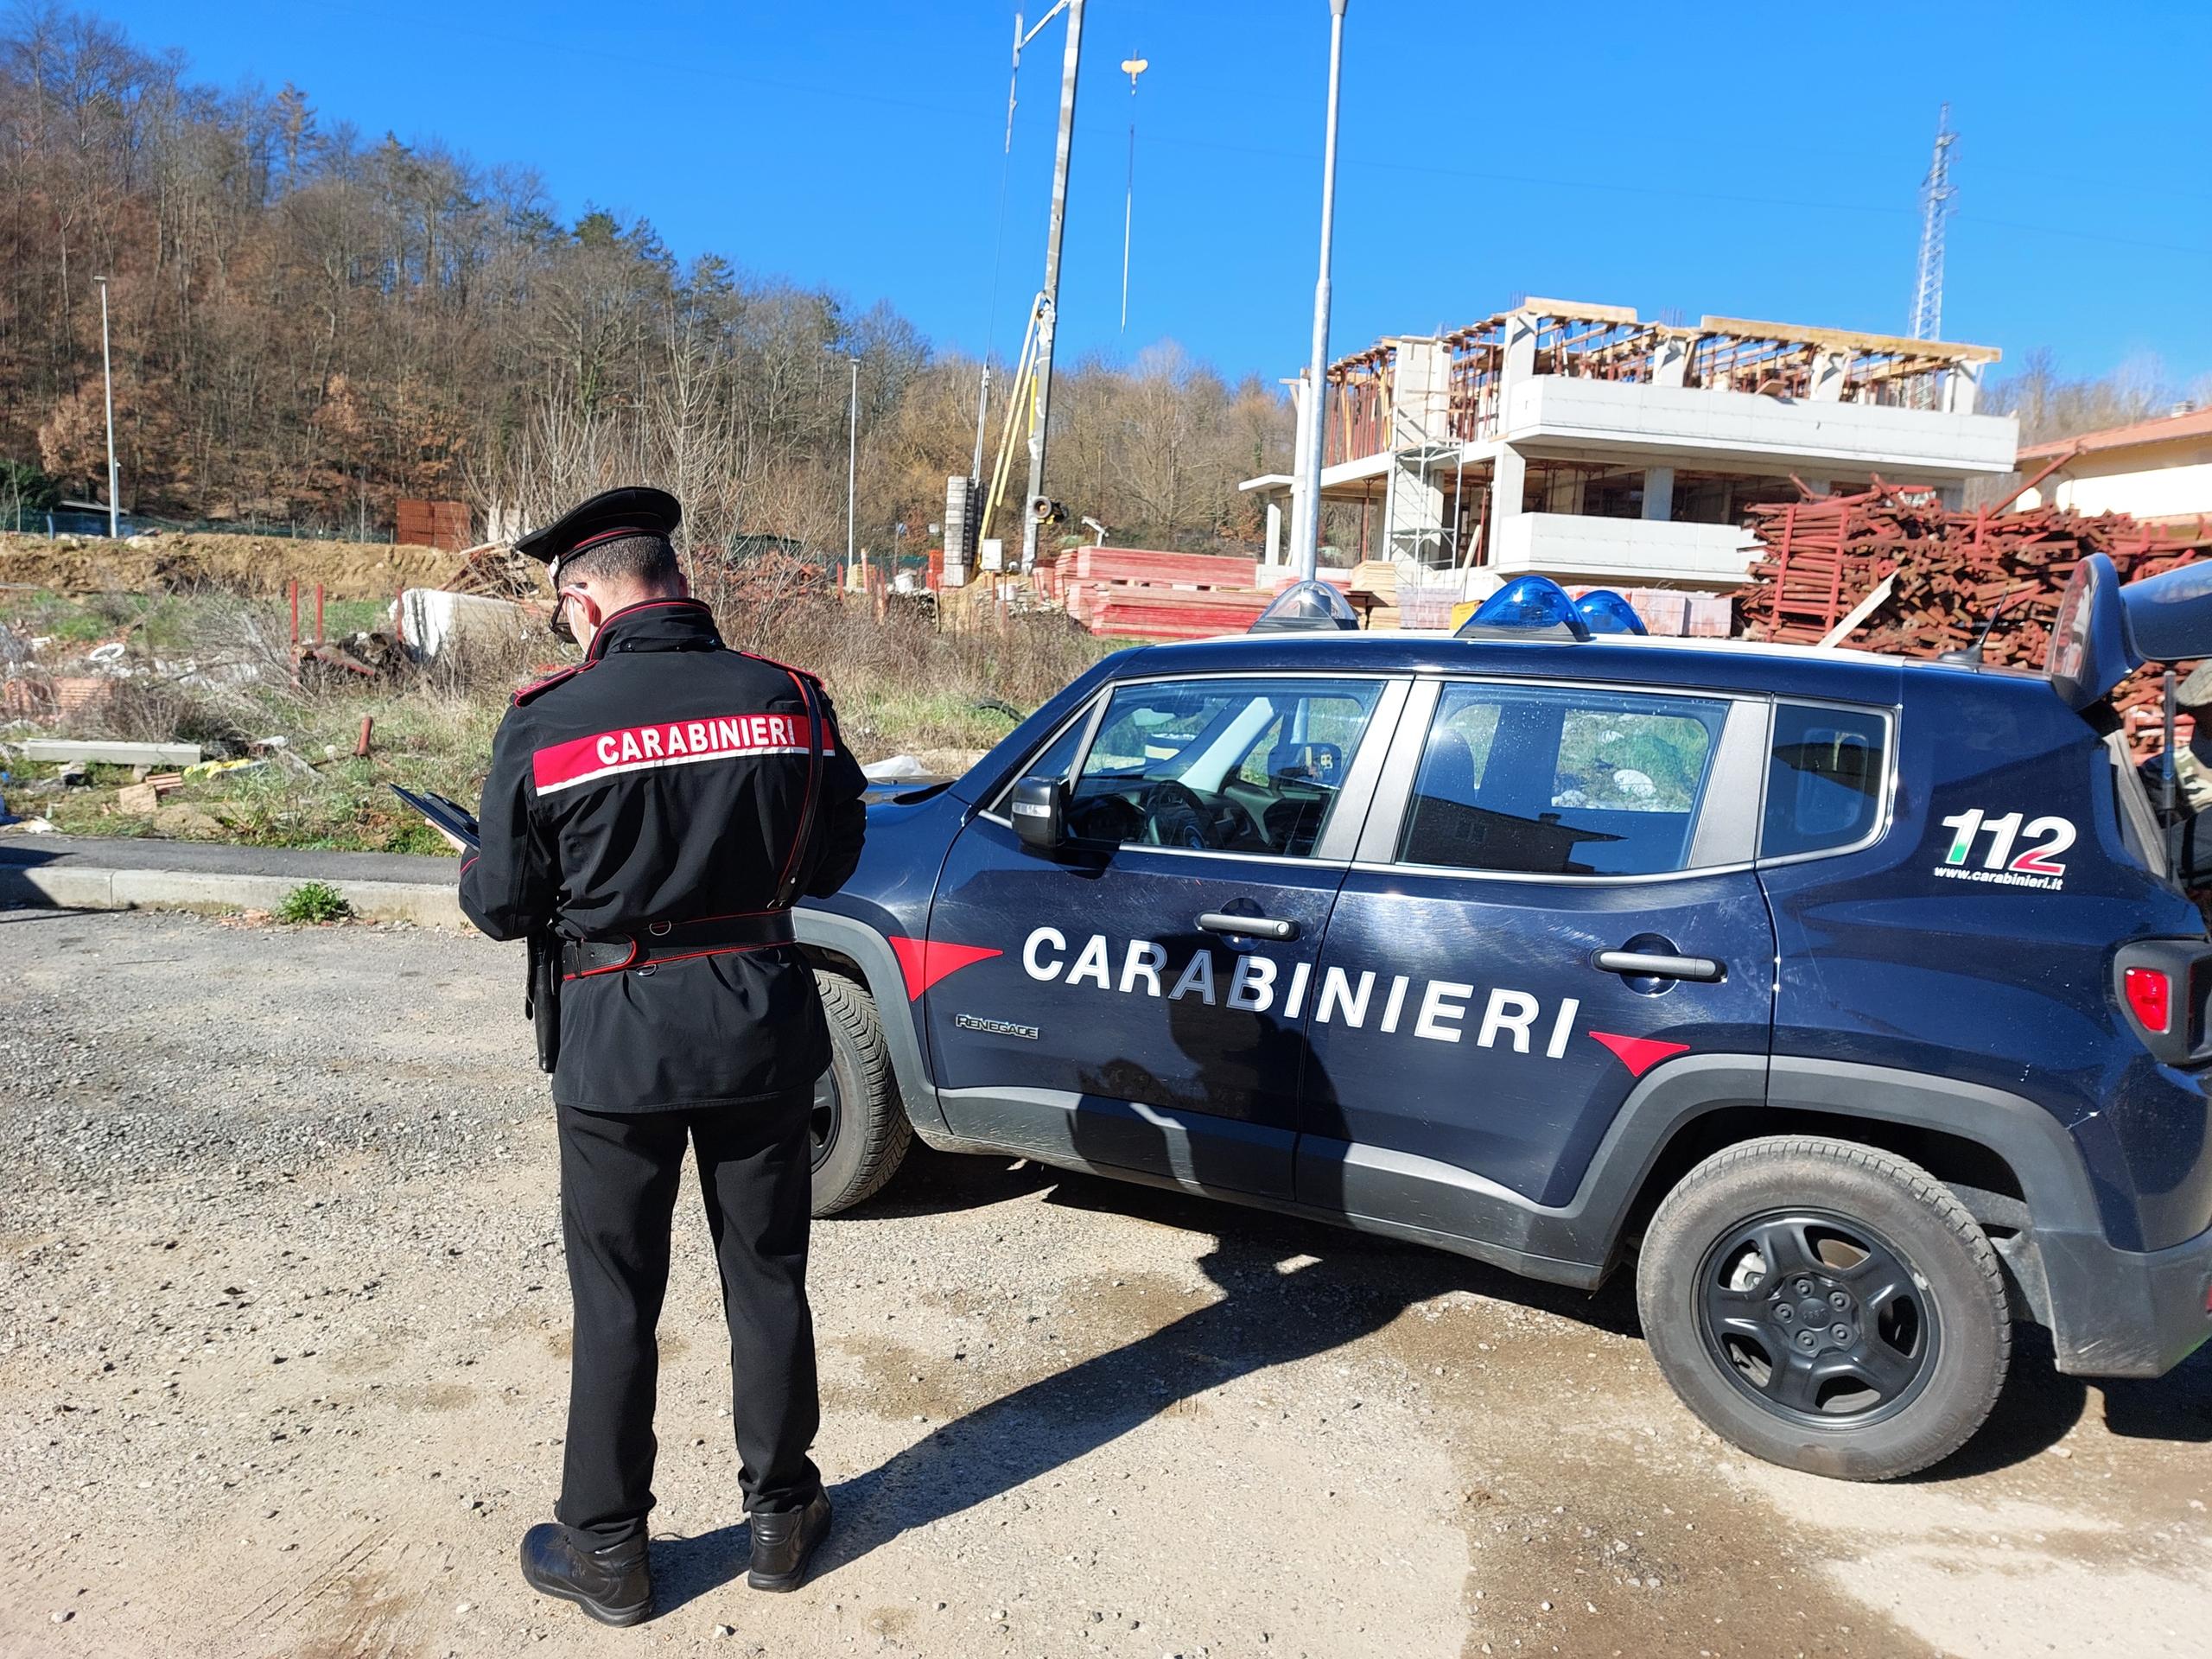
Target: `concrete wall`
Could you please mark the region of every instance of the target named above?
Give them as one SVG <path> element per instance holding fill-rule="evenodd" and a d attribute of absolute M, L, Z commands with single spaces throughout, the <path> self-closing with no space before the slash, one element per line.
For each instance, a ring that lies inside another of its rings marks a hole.
<path fill-rule="evenodd" d="M 2107 458 L 2087 454 L 2069 464 L 2065 472 L 2021 498 L 2022 506 L 2033 507 L 2052 503 L 2090 514 L 2120 511 L 2146 518 L 2184 518 L 2199 514 L 2212 515 L 2212 442 L 2175 450 L 2171 459 L 2162 455 L 2153 460 L 2140 451 L 2117 451 Z"/>
<path fill-rule="evenodd" d="M 1735 526 L 1583 517 L 1548 512 L 1529 512 L 1500 519 L 1491 526 L 1489 568 L 1503 576 L 1535 570 L 1566 583 L 1620 583 L 1630 585 L 1673 585 L 1724 590 L 1746 581 L 1755 541 Z"/>
<path fill-rule="evenodd" d="M 1948 413 L 1832 401 L 1788 401 L 1751 394 L 1541 376 L 1509 385 L 1504 394 L 1500 436 L 1517 445 L 1605 452 L 1639 451 L 1757 472 L 1774 471 L 1777 463 L 1804 463 L 1878 471 L 1907 481 L 1923 474 L 2000 474 L 2012 469 L 2018 427 L 2012 417 Z"/>

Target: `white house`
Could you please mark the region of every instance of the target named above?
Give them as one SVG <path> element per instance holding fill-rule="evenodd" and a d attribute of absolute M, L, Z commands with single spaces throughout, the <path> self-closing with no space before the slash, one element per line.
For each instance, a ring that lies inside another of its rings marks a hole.
<path fill-rule="evenodd" d="M 1359 506 L 1359 553 L 1459 573 L 1471 595 L 1521 571 L 1537 570 L 1567 582 L 1723 591 L 1745 581 L 1751 543 L 1740 527 L 1748 504 L 1796 497 L 1796 479 L 1815 489 L 1865 486 L 1873 478 L 1934 486 L 1956 502 L 1969 479 L 2012 472 L 2018 435 L 2013 419 L 1975 411 L 1982 371 L 2000 354 L 1993 348 L 1711 316 L 1693 326 L 1640 322 L 1633 308 L 1532 298 L 1516 308 L 1446 335 L 1389 338 L 1330 367 L 1325 397 L 1324 502 Z M 1280 522 L 1293 480 L 1277 474 L 1241 486 L 1268 499 L 1269 563 L 1281 560 Z"/>
<path fill-rule="evenodd" d="M 2054 504 L 2091 514 L 2119 511 L 2153 523 L 2192 524 L 2200 518 L 2212 522 L 2212 410 L 2183 406 L 2167 416 L 2031 446 L 2018 452 L 2020 469 L 2033 474 L 2055 461 L 2062 463 L 2056 472 L 2020 498 L 2023 507 Z"/>

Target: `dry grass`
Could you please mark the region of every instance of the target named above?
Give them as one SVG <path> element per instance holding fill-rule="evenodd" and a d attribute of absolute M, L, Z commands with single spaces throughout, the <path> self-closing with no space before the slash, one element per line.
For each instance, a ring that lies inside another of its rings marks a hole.
<path fill-rule="evenodd" d="M 285 752 L 260 768 L 191 784 L 168 796 L 154 817 L 122 812 L 116 794 L 130 772 L 96 767 L 91 787 L 44 789 L 54 769 L 14 763 L 8 804 L 18 813 L 40 813 L 70 833 L 169 836 L 330 849 L 443 852 L 445 844 L 395 800 L 391 782 L 476 800 L 494 732 L 514 686 L 573 652 L 543 635 L 454 652 L 395 682 L 296 685 L 290 670 L 289 614 L 279 602 L 201 593 L 67 600 L 30 594 L 0 610 L 18 639 L 53 637 L 39 662 L 73 657 L 102 640 L 123 639 L 131 668 L 97 718 L 73 721 L 68 735 L 197 741 L 212 755 L 245 755 L 270 737 L 283 737 Z M 816 670 L 829 686 L 848 741 L 864 762 L 901 752 L 934 755 L 988 748 L 1010 728 L 1007 715 L 979 705 L 992 698 L 1027 710 L 1081 672 L 1107 648 L 1058 617 L 1011 618 L 1004 630 L 941 631 L 929 610 L 895 606 L 880 620 L 867 607 L 802 590 L 772 594 L 721 592 L 716 610 L 730 643 Z M 363 717 L 374 721 L 371 755 L 353 756 Z M 333 631 L 371 620 L 333 613 Z"/>

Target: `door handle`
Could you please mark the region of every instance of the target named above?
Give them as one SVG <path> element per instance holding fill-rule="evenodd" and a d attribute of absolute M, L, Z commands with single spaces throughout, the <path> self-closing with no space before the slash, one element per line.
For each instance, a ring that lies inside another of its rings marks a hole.
<path fill-rule="evenodd" d="M 1202 930 L 1224 935 L 1252 937 L 1287 943 L 1298 937 L 1299 926 L 1295 921 L 1259 917 L 1247 917 L 1222 912 L 1205 912 L 1198 917 L 1196 925 Z"/>
<path fill-rule="evenodd" d="M 1661 954 L 1621 950 L 1596 951 L 1592 959 L 1597 969 L 1621 975 L 1665 978 L 1707 982 L 1719 982 L 1723 976 L 1723 964 L 1711 958 Z"/>

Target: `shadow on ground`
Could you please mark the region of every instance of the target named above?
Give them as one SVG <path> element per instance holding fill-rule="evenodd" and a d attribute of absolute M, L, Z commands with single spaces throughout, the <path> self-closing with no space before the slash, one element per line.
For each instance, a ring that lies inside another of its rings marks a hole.
<path fill-rule="evenodd" d="M 849 1565 L 897 1537 L 991 1501 L 1112 1442 L 1179 1402 L 1238 1377 L 1325 1353 L 1378 1332 L 1410 1306 L 1457 1289 L 1558 1315 L 1618 1336 L 1638 1337 L 1631 1274 L 1618 1271 L 1594 1294 L 1527 1279 L 1466 1259 L 1183 1194 L 1005 1160 L 936 1155 L 863 1213 L 875 1218 L 996 1203 L 1049 1185 L 1052 1204 L 1135 1218 L 1214 1238 L 1199 1266 L 1223 1294 L 1144 1337 L 1037 1380 L 938 1427 L 873 1470 L 831 1488 L 838 1523 L 818 1559 L 817 1573 Z M 2039 1453 L 2063 1439 L 2088 1410 L 2090 1385 L 2054 1372 L 2047 1332 L 2018 1326 L 2012 1378 L 1987 1425 L 1964 1450 L 1914 1480 L 1940 1484 L 1989 1474 Z M 2212 1440 L 2212 1347 L 2157 1382 L 2101 1383 L 2106 1426 L 2117 1434 L 2191 1442 Z M 741 1573 L 751 1542 L 741 1524 L 654 1545 L 660 1611 L 671 1611 Z"/>
<path fill-rule="evenodd" d="M 1324 1353 L 1378 1332 L 1412 1305 L 1458 1288 L 1514 1300 L 1625 1335 L 1634 1332 L 1633 1300 L 1620 1281 L 1595 1295 L 1518 1278 L 1471 1261 L 1192 1197 L 995 1160 L 944 1157 L 936 1165 L 974 1164 L 983 1173 L 935 1168 L 898 1184 L 870 1217 L 918 1212 L 939 1199 L 978 1205 L 1052 1185 L 1050 1203 L 1139 1218 L 1214 1238 L 1199 1266 L 1222 1294 L 1137 1340 L 1072 1364 L 938 1427 L 874 1470 L 831 1488 L 838 1522 L 819 1560 L 818 1573 L 851 1564 L 893 1539 L 991 1501 L 1112 1442 L 1181 1401 L 1241 1376 Z M 656 1541 L 655 1573 L 660 1611 L 669 1612 L 728 1582 L 741 1571 L 751 1541 L 741 1524 L 689 1538 Z"/>

